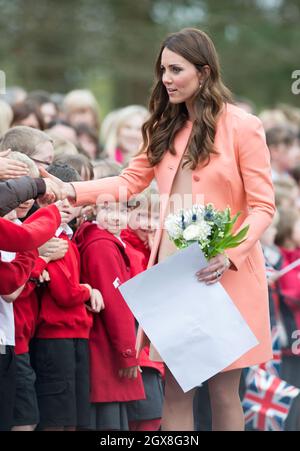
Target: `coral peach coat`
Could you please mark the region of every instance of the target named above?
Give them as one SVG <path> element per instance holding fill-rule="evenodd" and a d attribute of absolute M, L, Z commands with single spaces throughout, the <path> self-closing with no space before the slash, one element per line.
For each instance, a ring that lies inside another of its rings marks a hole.
<path fill-rule="evenodd" d="M 200 165 L 191 172 L 193 203 L 213 203 L 216 208 L 221 209 L 230 206 L 233 214 L 239 211 L 243 212 L 237 222 L 235 230 L 250 224 L 246 241 L 236 248 L 227 250 L 227 254 L 233 265 L 233 269 L 226 271 L 220 282 L 227 291 L 260 343 L 232 364 L 227 370 L 245 367 L 267 361 L 272 357 L 267 287 L 264 260 L 259 240 L 261 235 L 271 222 L 275 210 L 273 188 L 271 178 L 270 159 L 263 128 L 259 119 L 230 104 L 226 104 L 218 118 L 215 140 L 215 145 L 218 155 L 212 155 L 210 162 L 207 166 Z M 142 191 L 156 178 L 161 197 L 160 228 L 157 230 L 149 263 L 149 267 L 156 263 L 162 235 L 162 227 L 173 183 L 191 133 L 192 123 L 188 121 L 185 126 L 176 136 L 175 143 L 176 155 L 166 152 L 161 162 L 156 167 L 151 167 L 144 152 L 133 159 L 129 167 L 119 176 L 94 181 L 74 183 L 78 205 L 113 199 L 122 199 Z"/>

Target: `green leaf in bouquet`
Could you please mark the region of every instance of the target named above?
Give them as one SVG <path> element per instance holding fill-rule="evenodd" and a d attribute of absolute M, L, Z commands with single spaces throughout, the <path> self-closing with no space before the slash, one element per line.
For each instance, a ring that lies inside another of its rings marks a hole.
<path fill-rule="evenodd" d="M 238 212 L 232 219 L 229 216 L 229 221 L 226 228 L 225 227 L 226 233 L 227 233 L 231 232 L 233 227 L 241 213 L 242 212 Z"/>
<path fill-rule="evenodd" d="M 245 238 L 249 228 L 249 226 L 244 227 L 239 233 L 234 236 L 228 237 L 228 238 L 224 243 L 223 241 L 222 245 L 225 251 L 226 248 L 230 248 L 238 246 L 240 244 L 245 241 Z"/>
<path fill-rule="evenodd" d="M 178 249 L 183 249 L 187 247 L 188 245 L 184 239 L 185 238 L 179 237 L 181 238 L 174 239 L 173 241 L 175 245 Z"/>
<path fill-rule="evenodd" d="M 245 238 L 247 233 L 249 229 L 249 225 L 248 225 L 246 226 L 242 229 L 242 230 L 232 237 L 234 239 L 239 241 L 244 239 Z"/>

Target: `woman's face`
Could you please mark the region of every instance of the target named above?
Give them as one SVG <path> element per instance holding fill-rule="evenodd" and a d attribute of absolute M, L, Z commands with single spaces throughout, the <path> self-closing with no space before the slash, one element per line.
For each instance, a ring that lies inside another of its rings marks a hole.
<path fill-rule="evenodd" d="M 35 114 L 33 113 L 30 114 L 30 115 L 14 124 L 15 125 L 21 125 L 26 126 L 37 129 L 40 129 L 40 126 L 37 118 Z"/>
<path fill-rule="evenodd" d="M 95 117 L 93 111 L 88 107 L 83 107 L 75 110 L 70 113 L 68 118 L 71 125 L 75 127 L 81 124 L 84 124 L 91 128 L 96 128 Z"/>
<path fill-rule="evenodd" d="M 41 113 L 42 113 L 45 124 L 48 125 L 51 121 L 55 120 L 58 114 L 57 110 L 55 106 L 52 102 L 48 102 L 43 104 L 42 104 L 40 108 Z"/>
<path fill-rule="evenodd" d="M 161 61 L 162 81 L 168 93 L 170 103 L 176 104 L 186 102 L 193 98 L 195 94 L 199 89 L 202 79 L 202 75 L 193 64 L 178 54 L 164 47 L 161 57 Z"/>
<path fill-rule="evenodd" d="M 142 133 L 141 129 L 145 119 L 142 115 L 138 114 L 134 114 L 127 119 L 122 125 L 119 130 L 118 135 L 118 145 L 123 152 L 130 155 L 133 155 L 138 152 L 140 146 L 142 142 Z"/>
<path fill-rule="evenodd" d="M 96 158 L 97 151 L 97 147 L 94 141 L 88 134 L 83 133 L 78 136 L 78 141 L 80 144 L 83 150 L 87 153 L 89 157 L 93 160 Z"/>

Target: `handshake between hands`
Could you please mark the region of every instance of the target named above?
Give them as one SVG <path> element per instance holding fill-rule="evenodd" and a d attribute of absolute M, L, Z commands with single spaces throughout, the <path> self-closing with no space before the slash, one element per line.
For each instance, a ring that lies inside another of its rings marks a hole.
<path fill-rule="evenodd" d="M 62 181 L 56 177 L 48 173 L 44 168 L 41 167 L 39 168 L 41 177 L 44 179 L 46 186 L 46 191 L 44 195 L 39 197 L 39 205 L 47 205 L 55 202 L 59 200 L 63 200 L 68 198 L 71 202 L 75 200 L 76 196 L 75 189 L 71 183 L 67 183 Z"/>

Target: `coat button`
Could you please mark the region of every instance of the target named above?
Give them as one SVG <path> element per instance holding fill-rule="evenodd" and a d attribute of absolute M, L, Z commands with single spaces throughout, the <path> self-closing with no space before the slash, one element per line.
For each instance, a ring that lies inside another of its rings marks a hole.
<path fill-rule="evenodd" d="M 132 356 L 132 350 L 130 349 L 128 349 L 122 353 L 125 358 L 128 357 Z"/>
<path fill-rule="evenodd" d="M 200 181 L 200 177 L 196 175 L 193 175 L 193 179 L 195 182 L 199 182 Z"/>

